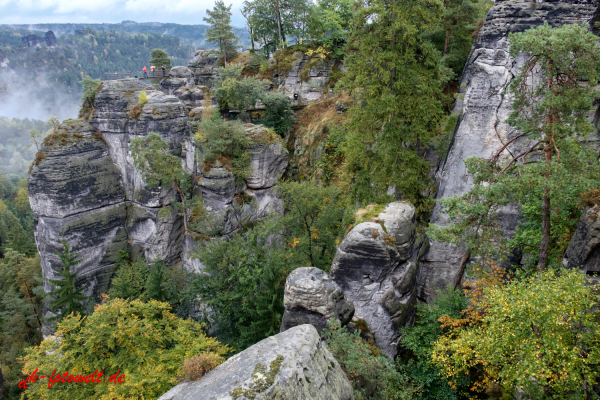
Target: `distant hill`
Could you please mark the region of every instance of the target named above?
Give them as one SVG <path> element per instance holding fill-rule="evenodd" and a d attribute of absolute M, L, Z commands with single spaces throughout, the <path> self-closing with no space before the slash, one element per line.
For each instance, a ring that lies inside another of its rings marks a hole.
<path fill-rule="evenodd" d="M 202 49 L 211 48 L 205 42 L 205 32 L 209 25 L 186 25 L 171 23 L 147 22 L 143 23 L 139 23 L 132 21 L 122 21 L 124 22 L 113 24 L 108 23 L 96 24 L 75 23 L 73 24 L 51 23 L 47 24 L 30 24 L 0 25 L 0 31 L 35 31 L 39 33 L 44 33 L 52 30 L 57 37 L 69 34 L 75 34 L 86 29 L 91 29 L 97 31 L 111 31 L 133 33 L 152 33 L 178 37 L 187 40 L 198 49 Z M 249 33 L 243 28 L 234 28 L 235 33 L 241 39 L 240 44 L 244 46 L 250 46 L 250 40 Z"/>

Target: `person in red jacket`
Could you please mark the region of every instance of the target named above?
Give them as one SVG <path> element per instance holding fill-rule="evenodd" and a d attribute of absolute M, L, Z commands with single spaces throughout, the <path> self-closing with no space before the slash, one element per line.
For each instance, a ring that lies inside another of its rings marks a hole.
<path fill-rule="evenodd" d="M 147 71 L 147 67 L 145 66 L 144 65 L 143 72 L 143 77 L 146 78 L 148 77 Z"/>

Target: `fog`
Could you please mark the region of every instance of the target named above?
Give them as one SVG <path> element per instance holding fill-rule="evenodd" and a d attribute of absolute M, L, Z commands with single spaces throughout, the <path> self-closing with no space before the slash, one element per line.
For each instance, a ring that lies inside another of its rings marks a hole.
<path fill-rule="evenodd" d="M 52 115 L 56 116 L 61 120 L 77 117 L 79 106 L 79 93 L 75 90 L 68 92 L 59 88 L 59 84 L 51 84 L 45 74 L 41 74 L 34 77 L 28 75 L 20 75 L 7 68 L 0 68 L 0 116 L 12 118 L 32 118 L 46 120 Z"/>

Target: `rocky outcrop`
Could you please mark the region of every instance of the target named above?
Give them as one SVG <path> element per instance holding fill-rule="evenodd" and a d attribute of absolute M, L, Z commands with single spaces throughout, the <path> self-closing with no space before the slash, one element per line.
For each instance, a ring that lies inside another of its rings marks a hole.
<path fill-rule="evenodd" d="M 322 99 L 325 94 L 325 87 L 330 76 L 335 61 L 321 61 L 307 65 L 310 61 L 309 57 L 298 50 L 292 55 L 296 58 L 292 63 L 292 67 L 286 75 L 280 79 L 278 91 L 292 98 L 293 94 L 297 93 L 299 97 L 299 102 L 303 104 L 308 104 Z M 307 71 L 304 71 L 306 67 Z"/>
<path fill-rule="evenodd" d="M 342 290 L 324 271 L 314 267 L 302 267 L 294 270 L 287 276 L 284 293 L 284 303 L 285 311 L 282 319 L 281 332 L 301 324 L 311 324 L 320 332 L 325 328 L 328 320 L 334 318 L 342 325 L 348 324 L 354 315 L 354 305 L 346 299 Z"/>
<path fill-rule="evenodd" d="M 338 363 L 321 340 L 315 328 L 307 324 L 295 327 L 264 340 L 235 355 L 196 382 L 187 382 L 177 385 L 158 399 L 161 400 L 208 400 L 261 399 L 266 400 L 277 399 L 346 400 L 354 399 L 352 386 Z"/>
<path fill-rule="evenodd" d="M 416 277 L 419 266 L 417 256 L 422 240 L 416 240 L 415 208 L 407 202 L 396 202 L 390 204 L 375 218 L 357 225 L 347 234 L 336 252 L 331 269 L 330 276 L 343 290 L 346 297 L 355 305 L 355 317 L 365 321 L 374 335 L 376 344 L 391 358 L 397 354 L 399 335 L 398 329 L 411 321 L 414 314 L 413 310 L 416 299 Z"/>
<path fill-rule="evenodd" d="M 198 271 L 202 266 L 189 257 L 195 245 L 191 237 L 184 237 L 182 217 L 175 212 L 168 218 L 158 218 L 158 210 L 176 200 L 175 192 L 159 188 L 149 189 L 134 166 L 129 146 L 132 140 L 156 131 L 167 144 L 172 154 L 179 156 L 190 174 L 197 177 L 196 193 L 203 195 L 206 209 L 221 226 L 215 233 L 216 237 L 230 235 L 245 224 L 264 217 L 271 212 L 282 213 L 283 205 L 275 187 L 276 181 L 286 168 L 288 155 L 280 141 L 274 140 L 257 145 L 252 149 L 250 174 L 246 181 L 236 182 L 231 171 L 218 163 L 208 172 L 198 170 L 198 155 L 202 152 L 192 144 L 187 106 L 180 100 L 136 78 L 103 82 L 96 95 L 93 114 L 88 123 L 79 120 L 63 122 L 55 133 L 46 138 L 29 177 L 30 204 L 36 216 L 35 227 L 36 244 L 41 255 L 44 278 L 57 279 L 60 262 L 56 255 L 64 238 L 83 261 L 74 269 L 79 272 L 77 284 L 85 289 L 84 293 L 95 299 L 108 288 L 119 250 L 129 248 L 133 257 L 144 256 L 147 260 L 160 259 L 171 265 L 182 261 L 191 270 Z M 266 128 L 250 124 L 245 127 L 248 136 L 272 137 Z M 139 104 L 139 93 L 144 90 L 148 99 L 144 105 Z"/>
<path fill-rule="evenodd" d="M 472 187 L 472 180 L 466 170 L 463 159 L 473 156 L 489 158 L 517 134 L 506 122 L 511 110 L 512 99 L 506 90 L 522 64 L 524 59 L 522 55 L 513 58 L 509 56 L 508 33 L 519 32 L 547 23 L 554 27 L 569 23 L 593 23 L 600 3 L 598 0 L 582 1 L 567 0 L 559 1 L 539 1 L 505 0 L 495 2 L 475 42 L 461 79 L 461 91 L 465 100 L 458 100 L 454 112 L 461 114 L 449 153 L 437 172 L 438 188 L 436 198 L 444 198 L 463 194 Z M 419 276 L 419 297 L 426 299 L 431 298 L 437 290 L 455 279 L 464 251 L 452 245 L 433 242 L 429 251 L 422 260 Z M 516 208 L 508 208 L 503 211 L 501 223 L 509 236 L 520 219 Z M 447 218 L 436 205 L 431 222 L 438 225 L 447 225 Z M 509 151 L 513 153 L 525 144 L 515 140 L 504 152 L 507 156 Z"/>
<path fill-rule="evenodd" d="M 590 275 L 600 273 L 600 206 L 596 206 L 585 209 L 580 219 L 579 223 L 566 251 L 562 265 L 567 268 L 579 268 Z"/>

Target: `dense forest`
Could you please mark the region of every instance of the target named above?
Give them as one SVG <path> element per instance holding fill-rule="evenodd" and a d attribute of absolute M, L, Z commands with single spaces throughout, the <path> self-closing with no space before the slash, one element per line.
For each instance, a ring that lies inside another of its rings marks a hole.
<path fill-rule="evenodd" d="M 13 31 L 30 30 L 40 33 L 44 33 L 48 31 L 53 31 L 57 37 L 69 34 L 75 34 L 77 30 L 91 29 L 95 31 L 111 31 L 131 33 L 137 34 L 142 33 L 148 34 L 152 33 L 178 37 L 186 40 L 196 47 L 201 49 L 206 48 L 205 33 L 210 25 L 186 25 L 171 23 L 150 22 L 140 23 L 133 21 L 124 21 L 120 23 L 103 23 L 99 24 L 73 23 L 23 24 L 16 24 L 4 25 L 0 24 L 0 30 Z M 233 27 L 234 32 L 240 39 L 240 43 L 245 46 L 249 45 L 249 35 L 246 29 Z"/>
<path fill-rule="evenodd" d="M 36 130 L 42 134 L 42 137 L 38 138 L 39 142 L 52 125 L 44 121 L 32 119 L 24 119 L 0 117 L 0 172 L 8 176 L 14 176 L 25 177 L 38 149 L 29 134 L 30 130 Z"/>

